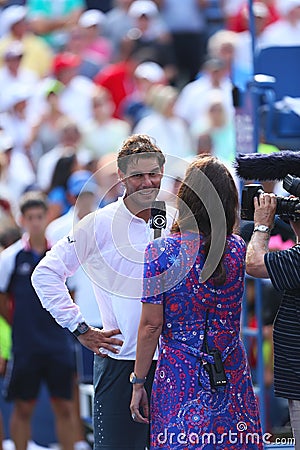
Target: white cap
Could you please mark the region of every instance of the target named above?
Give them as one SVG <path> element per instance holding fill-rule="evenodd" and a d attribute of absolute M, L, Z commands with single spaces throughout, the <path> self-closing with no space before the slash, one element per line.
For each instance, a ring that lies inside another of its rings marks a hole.
<path fill-rule="evenodd" d="M 4 34 L 10 31 L 11 27 L 25 18 L 27 14 L 27 9 L 25 6 L 19 5 L 13 5 L 6 8 L 5 8 L 1 14 L 0 18 L 0 22 L 2 30 L 2 34 Z"/>
<path fill-rule="evenodd" d="M 155 17 L 158 13 L 158 9 L 155 3 L 151 0 L 135 0 L 131 5 L 128 11 L 128 15 L 133 18 L 138 18 L 144 15 L 151 17 Z"/>
<path fill-rule="evenodd" d="M 14 144 L 12 138 L 8 135 L 2 132 L 0 132 L 0 153 L 3 153 L 13 148 Z"/>
<path fill-rule="evenodd" d="M 101 11 L 95 9 L 91 9 L 82 13 L 79 19 L 78 23 L 80 27 L 87 28 L 97 25 L 100 26 L 104 24 L 106 20 L 106 18 L 105 14 Z"/>
<path fill-rule="evenodd" d="M 300 6 L 300 0 L 277 0 L 277 8 L 280 14 L 284 16 L 286 15 L 293 9 Z"/>
<path fill-rule="evenodd" d="M 31 90 L 27 86 L 20 84 L 14 84 L 14 87 L 5 94 L 4 99 L 4 103 L 5 109 L 9 109 L 19 103 L 29 99 L 30 98 L 32 94 Z"/>
<path fill-rule="evenodd" d="M 265 3 L 261 2 L 254 2 L 253 5 L 253 13 L 255 17 L 259 17 L 263 18 L 268 16 L 269 15 L 269 11 Z"/>
<path fill-rule="evenodd" d="M 165 75 L 164 71 L 161 66 L 154 62 L 150 61 L 146 62 L 144 62 L 138 65 L 136 69 L 135 70 L 134 74 L 137 78 L 141 78 L 149 80 L 149 81 L 154 83 L 163 82 L 165 79 Z"/>

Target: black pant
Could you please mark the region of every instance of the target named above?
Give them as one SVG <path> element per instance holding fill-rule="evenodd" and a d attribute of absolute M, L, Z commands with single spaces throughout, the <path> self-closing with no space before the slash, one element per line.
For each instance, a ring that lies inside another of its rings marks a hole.
<path fill-rule="evenodd" d="M 129 376 L 134 368 L 134 361 L 120 360 L 95 356 L 94 375 L 94 384 L 95 388 L 93 421 L 94 425 L 94 450 L 106 449 L 115 450 L 144 450 L 146 446 L 149 446 L 149 426 L 144 424 L 137 423 L 132 420 L 129 408 L 132 394 L 132 386 L 129 381 Z M 151 389 L 155 370 L 156 363 L 153 361 L 145 386 L 150 400 Z"/>

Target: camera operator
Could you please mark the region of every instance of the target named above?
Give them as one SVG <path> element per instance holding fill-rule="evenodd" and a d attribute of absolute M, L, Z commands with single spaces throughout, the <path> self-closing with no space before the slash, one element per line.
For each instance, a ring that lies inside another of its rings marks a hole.
<path fill-rule="evenodd" d="M 295 449 L 300 450 L 300 360 L 299 356 L 300 350 L 300 247 L 298 243 L 300 238 L 300 220 L 294 222 L 290 221 L 291 226 L 295 233 L 297 240 L 297 245 L 289 249 L 269 253 L 268 244 L 271 230 L 273 226 L 277 200 L 274 194 L 264 193 L 254 199 L 254 231 L 248 246 L 246 258 L 246 270 L 249 275 L 260 278 L 270 278 L 273 285 L 278 291 L 283 291 L 283 297 L 274 324 L 274 384 L 275 396 L 282 397 L 288 399 L 291 424 L 295 441 Z"/>

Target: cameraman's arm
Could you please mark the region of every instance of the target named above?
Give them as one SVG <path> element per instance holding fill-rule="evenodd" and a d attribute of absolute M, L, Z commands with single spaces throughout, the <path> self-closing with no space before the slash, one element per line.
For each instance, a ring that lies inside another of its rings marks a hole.
<path fill-rule="evenodd" d="M 259 278 L 270 278 L 265 263 L 265 254 L 268 253 L 268 245 L 270 234 L 263 232 L 257 231 L 252 234 L 251 240 L 248 245 L 246 257 L 246 272 L 250 275 Z M 254 227 L 261 225 L 265 225 L 271 229 L 273 226 L 277 202 L 276 198 L 274 194 L 265 194 L 260 194 L 259 201 L 255 196 L 254 201 L 255 212 L 254 210 Z"/>

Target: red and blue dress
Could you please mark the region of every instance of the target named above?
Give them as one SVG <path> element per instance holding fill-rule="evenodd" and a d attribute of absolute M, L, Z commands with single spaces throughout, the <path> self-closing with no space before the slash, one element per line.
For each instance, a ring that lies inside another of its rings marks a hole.
<path fill-rule="evenodd" d="M 205 282 L 201 282 L 201 272 L 205 259 L 203 238 L 195 233 L 187 232 L 182 234 L 176 233 L 166 239 L 158 239 L 149 244 L 146 250 L 144 280 L 144 293 L 143 302 L 164 305 L 164 323 L 161 338 L 158 363 L 152 391 L 151 410 L 151 448 L 179 450 L 200 449 L 226 450 L 231 449 L 263 449 L 263 444 L 258 409 L 244 347 L 240 337 L 240 321 L 242 297 L 244 288 L 245 256 L 245 243 L 239 236 L 231 235 L 227 238 L 225 254 L 223 260 L 226 273 L 226 282 L 218 287 L 211 278 Z M 205 369 L 206 362 L 213 362 L 203 345 L 204 333 L 209 349 L 219 349 L 224 365 L 228 384 L 214 391 L 210 385 L 208 373 Z"/>

